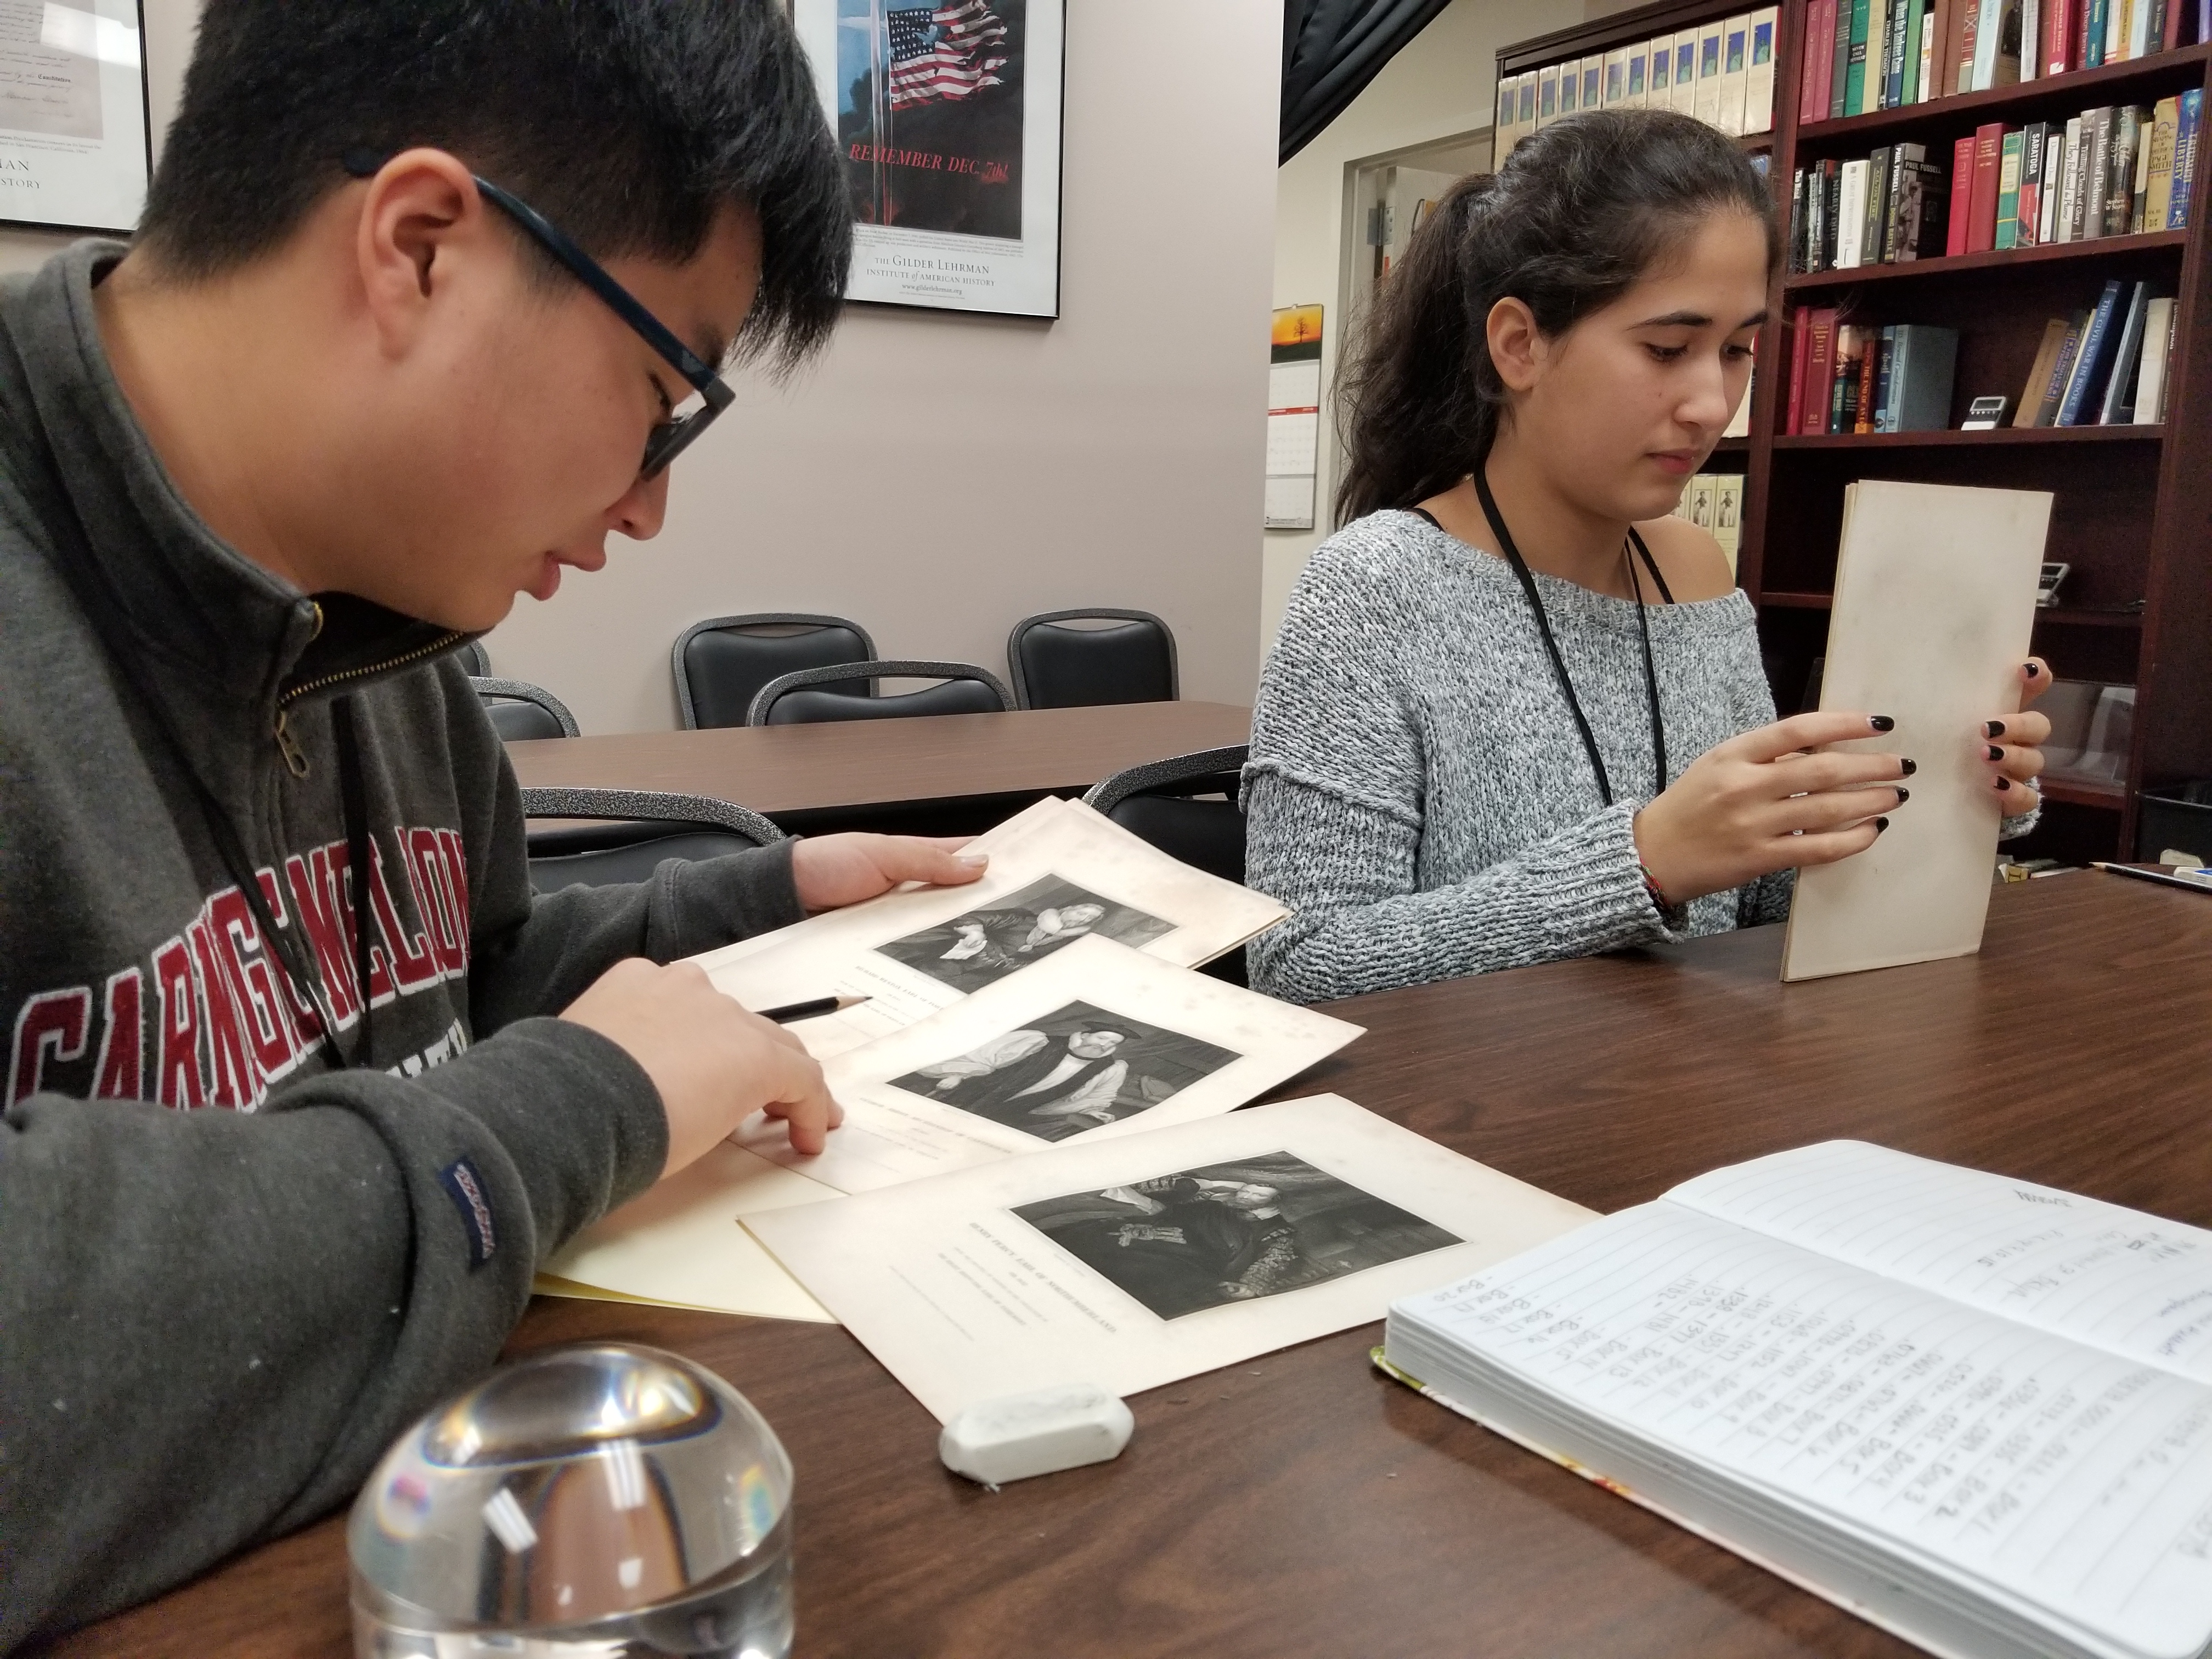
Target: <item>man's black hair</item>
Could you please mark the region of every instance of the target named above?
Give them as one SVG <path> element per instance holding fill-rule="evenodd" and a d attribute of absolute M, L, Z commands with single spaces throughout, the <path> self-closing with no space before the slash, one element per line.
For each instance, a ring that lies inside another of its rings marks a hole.
<path fill-rule="evenodd" d="M 637 255 L 680 264 L 698 255 L 723 203 L 747 204 L 760 218 L 763 261 L 758 296 L 738 342 L 738 354 L 793 366 L 821 344 L 837 316 L 849 259 L 852 223 L 831 134 L 781 0 L 208 0 L 178 114 L 151 185 L 140 235 L 161 268 L 186 280 L 219 276 L 275 250 L 327 192 L 343 185 L 348 153 L 389 155 L 416 145 L 441 149 L 523 198 L 599 258 Z"/>

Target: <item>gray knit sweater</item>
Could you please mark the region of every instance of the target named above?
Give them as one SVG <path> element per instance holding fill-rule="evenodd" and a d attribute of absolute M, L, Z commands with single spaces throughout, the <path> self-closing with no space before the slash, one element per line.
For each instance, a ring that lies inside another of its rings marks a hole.
<path fill-rule="evenodd" d="M 1649 703 L 1634 604 L 1539 573 L 1534 579 L 1616 794 L 1607 808 L 1516 577 L 1509 565 L 1406 512 L 1382 511 L 1345 527 L 1319 549 L 1297 583 L 1261 681 L 1243 795 L 1249 818 L 1248 881 L 1296 913 L 1250 947 L 1255 988 L 1304 1003 L 1777 921 L 1786 914 L 1792 872 L 1692 901 L 1672 930 L 1644 888 L 1632 833 L 1632 817 L 1657 791 Z M 1648 614 L 1672 777 L 1717 744 L 1776 719 L 1748 599 L 1739 591 L 1719 599 L 1650 608 Z"/>

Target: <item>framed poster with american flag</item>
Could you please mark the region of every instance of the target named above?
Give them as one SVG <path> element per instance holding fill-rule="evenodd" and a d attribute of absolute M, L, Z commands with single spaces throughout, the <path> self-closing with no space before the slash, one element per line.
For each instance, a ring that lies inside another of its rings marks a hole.
<path fill-rule="evenodd" d="M 905 306 L 1049 318 L 1058 316 L 1065 0 L 795 0 L 793 12 L 837 139 L 857 229 L 848 299 Z"/>

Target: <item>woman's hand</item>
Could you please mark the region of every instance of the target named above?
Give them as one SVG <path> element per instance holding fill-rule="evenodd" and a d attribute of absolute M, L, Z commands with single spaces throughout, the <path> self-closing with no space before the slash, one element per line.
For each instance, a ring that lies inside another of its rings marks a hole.
<path fill-rule="evenodd" d="M 793 851 L 793 874 L 802 907 L 810 914 L 860 902 L 912 880 L 948 886 L 970 884 L 980 878 L 988 865 L 988 854 L 961 853 L 968 837 L 931 838 L 863 833 L 844 833 L 799 839 Z"/>
<path fill-rule="evenodd" d="M 1834 861 L 1866 849 L 1887 825 L 1886 814 L 1910 798 L 1900 781 L 1916 770 L 1915 762 L 1884 753 L 1815 753 L 1824 746 L 1893 729 L 1888 717 L 1834 712 L 1801 714 L 1744 734 L 1713 748 L 1686 769 L 1677 781 L 1636 815 L 1632 830 L 1639 859 L 1672 905 L 1729 889 L 1778 870 Z M 2039 753 L 2023 750 L 2039 766 Z"/>
<path fill-rule="evenodd" d="M 2021 712 L 1990 718 L 1975 733 L 1989 774 L 1990 789 L 2004 816 L 2015 817 L 2034 811 L 2041 799 L 2031 782 L 2044 769 L 2044 757 L 2039 745 L 2048 739 L 2051 728 L 2047 716 L 2027 710 L 2026 707 L 2052 684 L 2051 672 L 2040 658 L 2032 659 L 2020 670 Z"/>

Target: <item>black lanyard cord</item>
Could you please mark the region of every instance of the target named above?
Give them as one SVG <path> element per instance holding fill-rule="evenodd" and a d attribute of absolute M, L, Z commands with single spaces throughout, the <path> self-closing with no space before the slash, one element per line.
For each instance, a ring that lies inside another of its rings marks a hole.
<path fill-rule="evenodd" d="M 1668 763 L 1648 617 L 1635 560 L 1625 558 L 1637 611 L 1650 704 L 1658 793 L 1664 791 L 1668 782 Z M 1631 526 L 1629 538 L 1650 570 L 1666 603 L 1673 604 L 1672 596 L 1656 564 L 1637 530 Z"/>
<path fill-rule="evenodd" d="M 1615 805 L 1615 796 L 1592 728 L 1577 696 L 1532 573 L 1515 543 L 1487 483 L 1485 468 L 1479 466 L 1471 476 L 1484 512 L 1524 592 L 1563 696 L 1588 755 L 1604 806 Z M 1658 793 L 1668 787 L 1668 775 L 1662 714 L 1647 613 L 1635 562 L 1623 548 L 1637 609 L 1653 735 Z M 1667 603 L 1673 598 L 1647 547 L 1632 526 L 1628 538 L 1650 568 Z"/>

